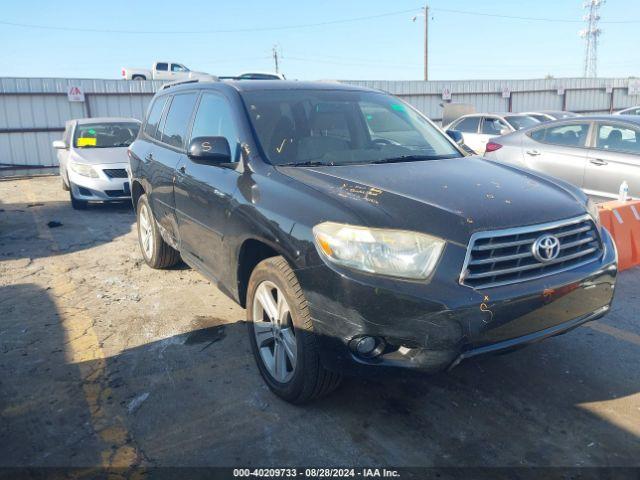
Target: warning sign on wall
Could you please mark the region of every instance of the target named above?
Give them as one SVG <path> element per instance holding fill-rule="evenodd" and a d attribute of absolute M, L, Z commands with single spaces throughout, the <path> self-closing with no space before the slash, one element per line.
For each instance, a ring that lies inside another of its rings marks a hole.
<path fill-rule="evenodd" d="M 70 102 L 84 102 L 85 100 L 84 92 L 80 86 L 70 85 L 67 92 L 68 100 Z"/>

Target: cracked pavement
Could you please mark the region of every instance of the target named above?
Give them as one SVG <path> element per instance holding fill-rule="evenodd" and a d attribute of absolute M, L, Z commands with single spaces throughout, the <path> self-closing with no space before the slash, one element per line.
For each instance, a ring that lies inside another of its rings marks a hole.
<path fill-rule="evenodd" d="M 129 205 L 95 205 L 84 211 L 73 211 L 57 176 L 0 182 L 0 466 L 285 466 L 289 465 L 430 466 L 640 466 L 640 327 L 637 312 L 640 301 L 640 268 L 622 273 L 612 312 L 601 321 L 508 355 L 488 357 L 467 362 L 447 374 L 428 376 L 401 373 L 346 380 L 334 395 L 305 407 L 292 407 L 273 396 L 262 382 L 250 352 L 243 310 L 197 273 L 183 265 L 167 271 L 154 271 L 145 266 L 138 249 L 134 215 Z M 49 221 L 63 224 L 50 229 Z"/>

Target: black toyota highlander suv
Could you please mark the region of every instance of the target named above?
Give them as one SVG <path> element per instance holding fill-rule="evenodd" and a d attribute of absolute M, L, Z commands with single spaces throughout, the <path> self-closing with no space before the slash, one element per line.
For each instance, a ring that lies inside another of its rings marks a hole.
<path fill-rule="evenodd" d="M 144 259 L 152 268 L 165 268 L 181 259 L 210 279 L 246 309 L 250 342 L 261 374 L 276 395 L 299 404 L 335 389 L 343 374 L 358 374 L 379 367 L 403 367 L 432 372 L 451 368 L 464 359 L 489 352 L 503 351 L 556 335 L 602 316 L 611 306 L 617 269 L 616 251 L 609 234 L 599 223 L 597 210 L 579 189 L 554 178 L 475 157 L 465 157 L 457 145 L 410 105 L 383 92 L 337 84 L 278 81 L 241 81 L 233 82 L 190 82 L 166 86 L 155 95 L 137 140 L 130 147 L 132 197 L 136 209 L 139 240 Z"/>

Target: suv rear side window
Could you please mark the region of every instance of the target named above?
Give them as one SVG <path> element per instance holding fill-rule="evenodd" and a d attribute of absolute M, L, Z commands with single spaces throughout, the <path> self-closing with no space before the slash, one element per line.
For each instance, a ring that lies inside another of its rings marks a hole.
<path fill-rule="evenodd" d="M 480 121 L 480 117 L 467 117 L 458 122 L 454 127 L 455 130 L 466 133 L 477 133 L 478 131 Z"/>
<path fill-rule="evenodd" d="M 184 148 L 188 126 L 193 110 L 197 96 L 195 92 L 192 93 L 180 94 L 175 95 L 172 100 L 162 128 L 161 136 L 160 140 L 164 143 L 177 148 Z"/>
<path fill-rule="evenodd" d="M 238 161 L 240 152 L 237 129 L 232 115 L 231 108 L 226 99 L 218 95 L 209 93 L 203 93 L 195 118 L 191 134 L 191 138 L 211 136 L 221 136 L 226 138 L 229 144 L 232 154 L 233 161 Z"/>
<path fill-rule="evenodd" d="M 541 142 L 555 145 L 575 147 L 583 147 L 589 130 L 589 124 L 585 123 L 579 123 L 573 124 L 569 123 L 536 130 L 530 133 L 530 137 L 534 140 Z"/>
<path fill-rule="evenodd" d="M 166 97 L 160 97 L 155 100 L 150 108 L 147 119 L 144 129 L 144 133 L 150 137 L 155 138 L 159 138 L 156 136 L 156 132 L 161 119 L 163 109 L 166 102 Z"/>
<path fill-rule="evenodd" d="M 603 123 L 598 125 L 598 132 L 596 138 L 596 148 L 609 151 L 627 152 L 636 154 L 640 154 L 640 131 L 629 126 Z"/>

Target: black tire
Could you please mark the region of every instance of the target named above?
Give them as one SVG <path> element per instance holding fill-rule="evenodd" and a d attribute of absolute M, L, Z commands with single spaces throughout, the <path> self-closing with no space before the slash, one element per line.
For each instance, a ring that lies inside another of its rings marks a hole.
<path fill-rule="evenodd" d="M 178 263 L 180 259 L 180 255 L 178 251 L 174 249 L 164 241 L 161 235 L 149 204 L 145 193 L 139 197 L 136 207 L 137 223 L 137 228 L 139 244 L 142 255 L 147 265 L 155 269 L 162 269 L 171 267 Z M 148 253 L 143 244 L 143 236 L 141 232 L 141 214 L 146 210 L 148 217 L 151 236 L 149 240 L 150 249 Z"/>
<path fill-rule="evenodd" d="M 325 369 L 320 360 L 319 351 L 319 340 L 315 335 L 307 301 L 294 273 L 285 259 L 280 255 L 262 261 L 254 268 L 249 281 L 247 293 L 247 309 L 248 331 L 252 349 L 259 371 L 270 389 L 278 396 L 288 402 L 295 404 L 304 404 L 328 394 L 338 387 L 342 379 L 341 375 Z M 254 331 L 253 309 L 257 287 L 265 281 L 271 282 L 282 292 L 289 306 L 291 318 L 295 332 L 297 353 L 296 365 L 290 380 L 285 383 L 278 382 L 268 370 L 259 352 Z"/>
<path fill-rule="evenodd" d="M 142 81 L 146 80 L 146 77 L 142 75 L 133 75 L 132 78 L 132 80 L 137 80 Z"/>
<path fill-rule="evenodd" d="M 76 210 L 83 210 L 87 209 L 88 203 L 88 201 L 77 199 L 74 197 L 72 189 L 70 185 L 68 189 L 72 208 Z"/>

